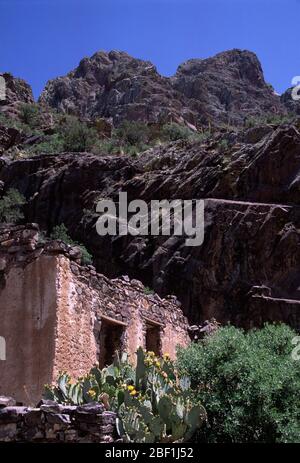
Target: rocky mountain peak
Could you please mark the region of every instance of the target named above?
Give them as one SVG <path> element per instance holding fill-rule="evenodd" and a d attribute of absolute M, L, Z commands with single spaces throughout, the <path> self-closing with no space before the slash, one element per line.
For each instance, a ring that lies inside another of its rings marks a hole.
<path fill-rule="evenodd" d="M 175 75 L 169 78 L 161 76 L 151 62 L 134 58 L 124 52 L 118 51 L 105 52 L 100 50 L 91 57 L 82 59 L 78 67 L 65 76 L 49 81 L 40 98 L 40 102 L 64 112 L 90 118 L 100 117 L 111 118 L 116 125 L 125 120 L 136 120 L 153 123 L 163 123 L 171 121 L 192 123 L 197 126 L 210 123 L 218 124 L 220 123 L 241 125 L 246 118 L 260 116 L 264 113 L 284 113 L 285 109 L 279 98 L 265 81 L 260 63 L 255 54 L 248 51 L 234 49 L 207 59 L 192 59 L 180 65 Z"/>
<path fill-rule="evenodd" d="M 265 81 L 261 65 L 256 55 L 251 51 L 235 49 L 220 53 L 209 59 L 192 59 L 180 65 L 173 79 L 173 86 L 191 100 L 190 105 L 194 106 L 198 113 L 211 123 L 215 121 L 237 125 L 241 125 L 246 118 L 258 117 L 265 113 L 284 113 L 285 109 L 281 104 L 279 98 L 271 87 Z"/>
<path fill-rule="evenodd" d="M 226 73 L 227 77 L 233 79 L 250 83 L 259 87 L 263 87 L 267 84 L 264 79 L 262 67 L 255 53 L 246 50 L 235 49 L 219 53 L 212 58 L 204 59 L 192 59 L 187 61 L 179 66 L 175 77 L 186 76 L 196 76 L 200 78 L 202 74 L 209 73 L 213 73 L 218 79 L 218 73 L 222 76 Z"/>

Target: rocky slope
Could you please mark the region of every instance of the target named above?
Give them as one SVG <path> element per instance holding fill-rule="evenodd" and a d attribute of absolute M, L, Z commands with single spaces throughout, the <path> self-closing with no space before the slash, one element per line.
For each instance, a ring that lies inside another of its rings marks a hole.
<path fill-rule="evenodd" d="M 117 124 L 126 119 L 160 123 L 172 120 L 200 126 L 211 123 L 213 127 L 208 135 L 195 141 L 180 140 L 176 142 L 159 144 L 141 154 L 136 158 L 124 155 L 110 156 L 86 153 L 43 154 L 13 161 L 6 155 L 9 146 L 20 143 L 21 132 L 8 132 L 7 126 L 0 127 L 3 156 L 0 160 L 0 183 L 3 193 L 13 186 L 26 196 L 25 219 L 29 222 L 37 222 L 48 234 L 55 225 L 63 223 L 67 226 L 72 238 L 84 243 L 93 255 L 97 270 L 111 277 L 127 274 L 142 281 L 161 295 L 176 294 L 191 322 L 200 322 L 212 316 L 223 322 L 230 321 L 243 326 L 259 325 L 266 320 L 284 320 L 300 328 L 299 307 L 300 211 L 299 207 L 300 157 L 300 125 L 296 117 L 293 123 L 259 123 L 257 119 L 292 111 L 297 114 L 297 106 L 292 108 L 288 93 L 280 99 L 265 82 L 260 64 L 253 53 L 234 49 L 206 60 L 191 60 L 180 66 L 175 76 L 168 78 L 160 76 L 151 63 L 135 59 L 122 52 L 99 53 L 82 61 L 77 69 L 65 76 L 49 82 L 39 101 L 45 114 L 51 107 L 65 113 L 74 113 L 85 119 L 103 117 Z M 147 203 L 154 199 L 205 199 L 205 239 L 203 245 L 193 248 L 184 246 L 185 237 L 101 237 L 97 235 L 95 205 L 100 198 L 118 199 L 118 191 L 127 191 L 129 200 L 144 199 Z M 22 101 L 30 101 L 30 92 L 23 90 L 20 97 L 17 84 L 15 94 Z M 252 120 L 253 127 L 246 128 L 245 119 Z M 32 139 L 24 143 L 36 143 Z"/>
<path fill-rule="evenodd" d="M 85 243 L 94 256 L 96 268 L 111 277 L 126 273 L 141 280 L 162 295 L 173 293 L 178 296 L 191 323 L 213 316 L 222 322 L 231 321 L 244 326 L 261 323 L 265 320 L 282 319 L 300 327 L 299 310 L 300 214 L 299 203 L 300 147 L 300 134 L 296 126 L 278 126 L 265 126 L 236 133 L 226 133 L 228 146 L 225 151 L 219 149 L 221 135 L 202 143 L 177 142 L 150 150 L 136 160 L 123 156 L 102 157 L 91 154 L 78 154 L 43 156 L 12 162 L 2 161 L 0 177 L 6 187 L 16 187 L 27 197 L 26 220 L 38 222 L 48 232 L 57 223 L 66 223 L 73 237 Z M 185 237 L 99 237 L 94 226 L 96 221 L 95 206 L 97 199 L 105 197 L 117 199 L 119 190 L 128 192 L 129 199 L 206 198 L 205 213 L 205 240 L 202 246 L 193 248 L 184 246 Z"/>
<path fill-rule="evenodd" d="M 288 88 L 281 96 L 281 102 L 286 108 L 288 112 L 300 115 L 300 99 L 299 97 L 300 93 L 298 89 L 297 94 L 298 99 L 296 100 L 295 101 L 292 97 L 292 92 L 293 88 Z"/>
<path fill-rule="evenodd" d="M 242 124 L 248 118 L 261 116 L 266 113 L 277 114 L 285 111 L 280 99 L 265 81 L 260 63 L 254 53 L 240 50 L 231 50 L 217 55 L 213 58 L 191 60 L 181 65 L 174 76 L 170 78 L 160 76 L 152 63 L 135 59 L 123 52 L 98 52 L 90 58 L 84 58 L 76 69 L 65 76 L 49 81 L 40 98 L 40 102 L 65 112 L 87 117 L 101 117 L 112 118 L 116 125 L 126 119 L 152 122 L 185 121 L 194 125 L 209 124 Z"/>
<path fill-rule="evenodd" d="M 6 93 L 5 91 L 6 98 L 0 102 L 0 106 L 4 106 L 18 102 L 29 103 L 33 103 L 34 100 L 31 87 L 22 79 L 14 77 L 9 73 L 0 73 L 0 76 L 5 79 L 6 89 Z"/>
<path fill-rule="evenodd" d="M 173 86 L 187 97 L 191 106 L 196 108 L 201 120 L 213 124 L 217 122 L 226 124 L 239 125 L 243 124 L 246 119 L 263 115 L 267 113 L 276 114 L 284 111 L 279 99 L 270 86 L 265 82 L 261 65 L 255 54 L 251 52 L 237 49 L 221 53 L 211 58 L 205 59 L 192 59 L 181 65 L 172 79 Z"/>
<path fill-rule="evenodd" d="M 60 77 L 49 82 L 42 93 L 39 101 L 52 107 L 64 112 L 87 118 L 101 117 L 110 118 L 117 124 L 123 120 L 134 120 L 152 122 L 160 122 L 170 120 L 182 121 L 184 119 L 194 122 L 195 115 L 188 107 L 183 96 L 174 89 L 169 79 L 159 75 L 152 63 L 133 58 L 124 52 L 113 51 L 108 53 L 98 52 L 90 58 L 84 58 L 76 69 L 64 77 Z"/>

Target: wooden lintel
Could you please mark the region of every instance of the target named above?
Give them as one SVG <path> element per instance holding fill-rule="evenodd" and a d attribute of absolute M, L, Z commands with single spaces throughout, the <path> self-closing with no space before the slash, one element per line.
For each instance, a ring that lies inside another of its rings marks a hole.
<path fill-rule="evenodd" d="M 147 324 L 148 323 L 152 325 L 155 325 L 160 327 L 164 327 L 165 326 L 164 324 L 151 319 L 147 317 L 143 317 Z"/>
<path fill-rule="evenodd" d="M 128 324 L 122 321 L 109 317 L 105 315 L 101 315 L 101 319 L 103 319 L 105 321 L 115 324 L 121 325 L 125 327 L 129 326 L 128 325 Z"/>

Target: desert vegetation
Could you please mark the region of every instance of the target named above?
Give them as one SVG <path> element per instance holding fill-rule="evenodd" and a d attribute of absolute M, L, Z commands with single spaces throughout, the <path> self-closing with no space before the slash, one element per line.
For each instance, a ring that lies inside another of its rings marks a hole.
<path fill-rule="evenodd" d="M 285 324 L 273 325 L 268 324 L 262 329 L 254 329 L 247 332 L 232 326 L 220 328 L 214 335 L 205 337 L 202 342 L 192 344 L 186 349 L 180 349 L 178 353 L 178 370 L 191 378 L 191 386 L 205 407 L 208 419 L 206 425 L 202 427 L 197 437 L 200 442 L 229 442 L 233 443 L 250 442 L 300 442 L 300 412 L 299 408 L 300 392 L 300 362 L 294 361 L 291 354 L 293 347 L 292 340 L 297 334 Z"/>
<path fill-rule="evenodd" d="M 85 376 L 73 382 L 66 372 L 61 373 L 56 384 L 45 386 L 45 398 L 61 403 L 78 405 L 95 401 L 104 403 L 106 408 L 115 411 L 118 417 L 117 422 L 119 435 L 131 442 L 164 442 L 191 441 L 212 443 L 273 442 L 300 442 L 300 414 L 299 410 L 300 390 L 300 364 L 291 358 L 292 340 L 296 333 L 285 324 L 274 325 L 268 324 L 261 329 L 254 329 L 247 332 L 232 326 L 224 327 L 185 348 L 179 348 L 176 362 L 171 361 L 168 354 L 158 358 L 153 352 L 146 352 L 140 347 L 137 352 L 137 364 L 134 368 L 129 362 L 126 354 L 116 355 L 114 363 L 101 370 L 96 366 Z"/>
<path fill-rule="evenodd" d="M 161 359 L 152 352 L 146 352 L 140 347 L 137 352 L 137 363 L 135 368 L 128 361 L 126 353 L 121 356 L 116 353 L 114 363 L 101 370 L 96 366 L 85 376 L 73 382 L 67 373 L 61 373 L 55 386 L 45 386 L 45 398 L 66 404 L 73 404 L 77 405 L 95 401 L 102 402 L 107 409 L 117 412 L 117 427 L 119 435 L 129 442 L 142 442 L 146 443 L 157 442 L 165 443 L 189 441 L 204 422 L 206 418 L 205 410 L 191 388 L 189 379 L 183 375 L 179 376 L 174 364 L 166 353 Z"/>
<path fill-rule="evenodd" d="M 6 127 L 13 128 L 19 131 L 23 141 L 9 150 L 8 154 L 15 158 L 44 154 L 57 154 L 65 152 L 90 152 L 96 154 L 121 154 L 136 156 L 154 146 L 179 140 L 194 141 L 203 141 L 210 135 L 209 131 L 198 132 L 186 126 L 174 122 L 162 124 L 150 124 L 142 122 L 124 120 L 118 127 L 109 127 L 108 131 L 103 130 L 102 119 L 97 119 L 87 122 L 75 116 L 58 114 L 55 110 L 46 109 L 47 111 L 38 105 L 26 103 L 19 106 L 18 117 L 13 117 L 0 113 L 0 124 Z"/>
<path fill-rule="evenodd" d="M 26 201 L 24 196 L 17 190 L 11 187 L 3 196 L 0 200 L 0 222 L 7 223 L 17 223 L 23 219 L 24 215 L 22 211 L 22 208 Z"/>

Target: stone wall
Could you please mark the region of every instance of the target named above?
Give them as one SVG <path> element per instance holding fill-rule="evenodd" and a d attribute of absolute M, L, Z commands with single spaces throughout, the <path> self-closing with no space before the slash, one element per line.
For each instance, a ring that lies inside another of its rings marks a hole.
<path fill-rule="evenodd" d="M 58 241 L 46 241 L 40 238 L 37 225 L 32 225 L 0 229 L 0 313 L 1 317 L 0 334 L 6 341 L 6 361 L 0 361 L 0 394 L 12 396 L 20 402 L 34 406 L 40 398 L 45 384 L 54 382 L 60 371 L 67 370 L 74 379 L 83 375 L 93 366 L 98 363 L 102 366 L 111 362 L 113 353 L 116 349 L 128 352 L 131 362 L 135 362 L 135 353 L 138 346 L 153 350 L 159 354 L 168 352 L 173 359 L 178 345 L 186 346 L 190 340 L 187 329 L 188 324 L 181 310 L 180 305 L 174 296 L 164 299 L 154 294 L 148 294 L 141 282 L 127 277 L 111 280 L 96 272 L 94 266 L 80 266 L 80 250 Z"/>
<path fill-rule="evenodd" d="M 43 401 L 38 408 L 32 408 L 21 406 L 15 406 L 14 400 L 9 398 L 0 397 L 0 442 L 31 442 L 54 443 L 111 443 L 118 439 L 115 424 L 116 414 L 105 410 L 103 404 L 93 403 L 81 406 L 64 406 L 51 401 Z"/>
<path fill-rule="evenodd" d="M 33 404 L 39 399 L 45 381 L 51 381 L 55 356 L 56 330 L 56 313 L 57 309 L 55 281 L 56 269 L 55 258 L 48 256 L 43 256 L 30 263 L 23 268 L 18 266 L 10 269 L 5 282 L 5 286 L 0 292 L 0 334 L 6 340 L 6 361 L 0 361 L 0 394 L 10 394 L 22 402 Z"/>

